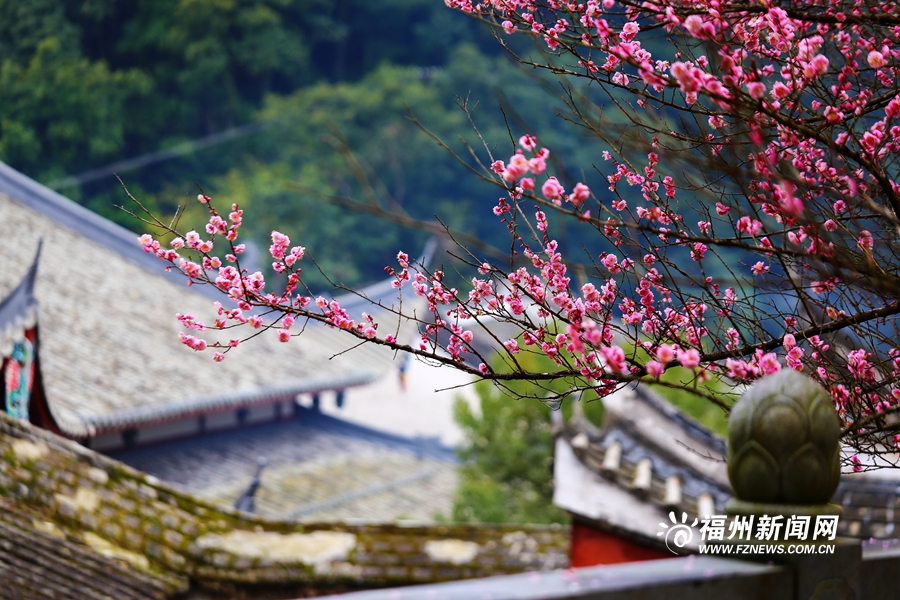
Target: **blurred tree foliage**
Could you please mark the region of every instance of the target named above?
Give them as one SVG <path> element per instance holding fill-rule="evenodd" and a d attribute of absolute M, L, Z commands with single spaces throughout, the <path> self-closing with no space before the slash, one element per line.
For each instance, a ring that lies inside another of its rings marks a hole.
<path fill-rule="evenodd" d="M 515 150 L 496 97 L 504 89 L 503 103 L 525 113 L 547 133 L 541 141 L 572 153 L 587 152 L 587 145 L 579 142 L 572 131 L 559 128 L 550 96 L 535 94 L 530 76 L 503 56 L 486 56 L 473 44 L 460 44 L 452 51 L 444 68 L 409 67 L 385 62 L 356 82 L 317 82 L 287 95 L 269 94 L 259 115 L 268 125 L 265 134 L 255 139 L 252 159 L 240 161 L 224 175 L 207 180 L 205 187 L 221 204 L 240 203 L 254 216 L 245 225 L 255 238 L 263 241 L 275 227 L 309 248 L 320 266 L 340 283 L 353 284 L 382 277 L 384 265 L 392 264 L 398 247 L 414 254 L 423 247 L 427 234 L 334 203 L 334 196 L 408 215 L 416 219 L 442 223 L 501 248 L 508 243 L 508 232 L 490 213 L 498 193 L 459 164 L 422 129 L 409 119 L 411 115 L 463 156 L 469 156 L 466 144 L 484 154 L 484 148 L 459 105 L 467 98 L 476 123 L 485 138 L 505 142 L 494 151 L 505 160 Z M 198 203 L 188 203 L 196 223 L 205 217 Z M 307 268 L 307 282 L 317 287 L 325 282 Z M 472 71 L 471 64 L 480 64 L 485 68 Z"/>
<path fill-rule="evenodd" d="M 721 436 L 727 436 L 727 415 L 722 408 L 702 397 L 691 393 L 681 388 L 656 385 L 651 388 L 681 410 Z M 704 392 L 712 396 L 731 403 L 735 401 L 735 392 L 719 381 L 711 380 L 707 382 L 699 382 L 688 370 L 681 367 L 677 367 L 666 372 L 661 380 L 669 383 L 690 382 Z"/>
<path fill-rule="evenodd" d="M 129 102 L 149 91 L 152 81 L 139 71 L 131 69 L 111 69 L 105 60 L 92 60 L 84 54 L 80 41 L 80 28 L 66 17 L 64 3 L 58 0 L 36 0 L 32 2 L 0 0 L 0 137 L 0 159 L 35 177 L 58 176 L 98 161 L 106 160 L 125 150 Z"/>
<path fill-rule="evenodd" d="M 484 30 L 464 26 L 466 20 L 430 0 L 383 0 L 378 3 L 355 0 L 57 0 L 0 0 L 0 51 L 4 85 L 0 113 L 3 159 L 34 176 L 76 172 L 105 160 L 152 151 L 174 139 L 199 136 L 251 120 L 267 93 L 286 94 L 317 81 L 357 80 L 386 60 L 399 64 L 442 64 L 457 42 L 480 36 L 486 42 Z M 390 30 L 402 31 L 402 35 L 384 36 Z M 439 41 L 430 31 L 441 28 Z M 63 103 L 54 114 L 53 102 Z"/>
<path fill-rule="evenodd" d="M 356 285 L 379 278 L 399 246 L 415 254 L 427 235 L 327 202 L 328 194 L 371 203 L 370 184 L 382 208 L 404 211 L 414 218 L 433 220 L 435 215 L 489 242 L 506 245 L 505 230 L 489 213 L 497 192 L 472 176 L 408 119 L 407 106 L 423 124 L 451 143 L 461 137 L 485 155 L 455 97 L 469 97 L 476 122 L 504 161 L 514 150 L 505 119 L 517 137 L 525 118 L 549 147 L 584 156 L 572 164 L 590 165 L 595 158 L 555 116 L 557 100 L 538 91 L 533 74 L 516 67 L 486 29 L 433 0 L 155 0 L 0 0 L 0 160 L 45 183 L 256 121 L 265 124 L 261 132 L 121 174 L 129 188 L 154 210 L 171 213 L 184 198 L 195 195 L 197 182 L 223 202 L 238 201 L 254 211 L 247 223 L 257 243 L 264 246 L 272 227 L 283 228 L 342 283 Z M 59 191 L 134 230 L 141 226 L 114 206 L 125 200 L 114 177 L 110 177 Z M 366 172 L 367 182 L 349 169 L 336 144 L 340 138 Z M 310 284 L 320 288 L 326 281 L 311 273 Z M 567 184 L 597 175 L 578 173 Z M 461 141 L 453 149 L 469 157 Z M 556 232 L 565 244 L 567 232 Z"/>
<path fill-rule="evenodd" d="M 554 439 L 551 430 L 551 411 L 562 410 L 564 419 L 571 418 L 572 402 L 583 402 L 584 415 L 597 426 L 603 422 L 603 404 L 595 398 L 576 399 L 569 397 L 554 406 L 530 399 L 515 399 L 509 393 L 487 382 L 478 382 L 476 386 L 480 410 L 474 412 L 463 399 L 456 400 L 455 418 L 465 434 L 465 441 L 458 451 L 463 463 L 460 469 L 460 485 L 454 498 L 453 521 L 503 523 L 567 523 L 566 513 L 552 504 L 552 463 Z M 529 384 L 515 381 L 509 386 L 513 393 Z M 555 382 L 555 391 L 563 391 L 564 382 Z M 537 357 L 528 356 L 525 361 L 537 362 Z"/>
<path fill-rule="evenodd" d="M 442 64 L 457 42 L 481 38 L 483 47 L 490 47 L 489 38 L 481 28 L 466 27 L 466 19 L 429 0 L 383 0 L 379 3 L 351 0 L 35 0 L 27 2 L 0 0 L 0 54 L 4 80 L 0 110 L 2 159 L 36 177 L 76 172 L 108 160 L 155 150 L 175 140 L 199 136 L 252 120 L 267 93 L 286 94 L 317 81 L 357 80 L 386 60 L 399 64 Z M 435 27 L 441 30 L 440 40 L 430 33 Z M 64 102 L 54 114 L 52 101 Z M 384 36 L 390 30 L 402 31 L 402 35 Z"/>

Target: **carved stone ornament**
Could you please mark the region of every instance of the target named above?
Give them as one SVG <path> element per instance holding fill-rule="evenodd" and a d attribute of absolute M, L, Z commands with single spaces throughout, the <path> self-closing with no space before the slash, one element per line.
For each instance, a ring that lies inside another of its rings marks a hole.
<path fill-rule="evenodd" d="M 807 505 L 827 503 L 836 490 L 840 480 L 839 420 L 829 394 L 810 378 L 793 370 L 782 370 L 755 382 L 744 394 L 731 411 L 728 426 L 728 474 L 737 500 L 757 503 Z"/>

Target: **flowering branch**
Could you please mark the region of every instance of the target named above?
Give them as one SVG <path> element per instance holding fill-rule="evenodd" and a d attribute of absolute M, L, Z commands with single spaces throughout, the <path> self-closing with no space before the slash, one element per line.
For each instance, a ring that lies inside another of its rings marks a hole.
<path fill-rule="evenodd" d="M 162 232 L 176 237 L 168 249 L 148 234 L 140 244 L 196 283 L 216 286 L 237 308 L 218 306 L 215 328 L 248 326 L 255 334 L 269 330 L 289 342 L 296 320 L 318 321 L 363 341 L 392 347 L 493 381 L 566 379 L 574 391 L 592 389 L 601 397 L 633 382 L 682 387 L 727 407 L 728 403 L 699 389 L 696 383 L 715 378 L 737 386 L 785 367 L 807 372 L 829 390 L 844 424 L 845 442 L 874 457 L 896 451 L 900 392 L 899 304 L 900 282 L 900 96 L 900 20 L 896 6 L 841 0 L 827 5 L 716 0 L 591 0 L 581 3 L 552 0 L 446 0 L 448 4 L 496 27 L 501 36 L 529 34 L 543 46 L 543 56 L 515 56 L 527 66 L 545 69 L 568 81 L 566 119 L 599 139 L 603 161 L 592 166 L 604 181 L 570 181 L 548 161 L 551 153 L 530 132 L 520 136 L 507 161 L 497 159 L 487 140 L 466 159 L 422 127 L 472 173 L 502 190 L 491 212 L 511 235 L 510 256 L 495 263 L 476 254 L 486 249 L 461 236 L 463 261 L 475 271 L 463 291 L 448 285 L 441 270 L 430 272 L 401 252 L 388 272 L 400 297 L 409 289 L 428 309 L 421 313 L 380 305 L 392 317 L 413 319 L 422 329 L 417 344 L 383 333 L 372 314 L 351 315 L 336 301 L 312 295 L 303 283 L 299 265 L 306 251 L 279 232 L 272 232 L 272 269 L 283 281 L 275 293 L 260 272 L 248 273 L 240 267 L 238 236 L 243 212 L 235 205 L 226 218 L 209 204 L 208 238 L 151 220 Z M 575 219 L 583 232 L 590 265 L 576 265 L 548 232 L 551 218 Z M 522 352 L 547 357 L 557 368 L 538 373 L 523 367 Z M 593 104 L 580 81 L 605 91 L 605 107 Z M 618 127 L 603 117 L 604 109 L 625 116 L 629 126 Z M 677 367 L 690 374 L 677 384 L 662 377 Z M 185 332 L 181 341 L 198 351 L 208 344 Z M 202 332 L 207 326 L 182 314 L 184 328 Z M 476 337 L 500 351 L 494 358 L 477 349 Z M 219 361 L 235 345 L 211 344 Z"/>

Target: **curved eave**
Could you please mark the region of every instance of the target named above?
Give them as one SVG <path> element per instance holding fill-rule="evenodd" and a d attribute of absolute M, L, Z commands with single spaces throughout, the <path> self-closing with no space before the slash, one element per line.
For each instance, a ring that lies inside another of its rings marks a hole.
<path fill-rule="evenodd" d="M 20 283 L 0 301 L 0 359 L 9 356 L 12 351 L 13 343 L 23 337 L 26 330 L 35 327 L 37 322 L 39 305 L 34 293 L 35 280 L 37 275 L 38 263 L 42 245 L 39 241 L 33 261 Z"/>
<path fill-rule="evenodd" d="M 106 415 L 86 416 L 79 419 L 80 423 L 65 422 L 62 429 L 66 435 L 76 438 L 93 437 L 101 434 L 117 432 L 139 426 L 155 425 L 191 417 L 237 409 L 292 398 L 299 394 L 320 392 L 330 390 L 340 390 L 370 383 L 376 379 L 371 373 L 362 371 L 342 377 L 312 378 L 302 382 L 243 391 L 211 397 L 201 397 L 180 402 L 121 411 Z"/>

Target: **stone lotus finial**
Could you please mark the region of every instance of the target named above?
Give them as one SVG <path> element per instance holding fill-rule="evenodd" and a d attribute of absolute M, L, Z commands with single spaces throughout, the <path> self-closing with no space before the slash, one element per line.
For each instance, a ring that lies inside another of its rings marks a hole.
<path fill-rule="evenodd" d="M 828 502 L 839 484 L 840 474 L 840 458 L 839 443 L 840 423 L 828 393 L 810 378 L 793 370 L 782 370 L 755 382 L 742 396 L 730 413 L 728 425 L 728 474 L 737 499 L 750 502 L 781 504 L 823 504 Z"/>

